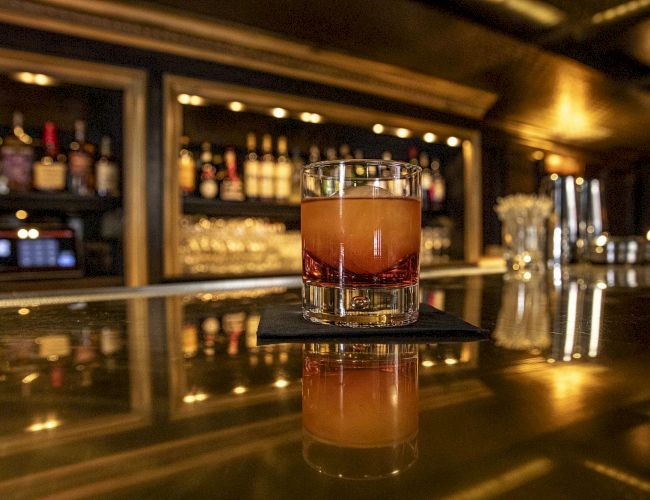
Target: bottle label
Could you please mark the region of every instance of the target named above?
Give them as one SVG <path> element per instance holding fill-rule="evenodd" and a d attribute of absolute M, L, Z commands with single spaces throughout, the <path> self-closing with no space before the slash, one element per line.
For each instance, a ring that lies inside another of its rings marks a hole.
<path fill-rule="evenodd" d="M 258 183 L 259 169 L 259 162 L 255 160 L 247 160 L 244 165 L 244 171 L 245 193 L 247 197 L 252 198 L 257 198 L 259 195 Z"/>
<path fill-rule="evenodd" d="M 33 157 L 30 149 L 21 147 L 15 147 L 5 146 L 2 151 L 2 166 L 1 173 L 7 177 L 10 190 L 29 190 L 31 185 L 31 174 Z"/>
<path fill-rule="evenodd" d="M 221 185 L 221 199 L 228 201 L 244 201 L 244 196 L 243 189 L 241 181 L 238 179 L 225 178 Z"/>
<path fill-rule="evenodd" d="M 115 196 L 119 194 L 119 172 L 116 164 L 108 161 L 99 161 L 96 167 L 96 189 L 98 193 L 102 194 Z"/>
<path fill-rule="evenodd" d="M 43 191 L 61 191 L 65 190 L 66 184 L 66 164 L 59 162 L 55 162 L 51 164 L 35 163 L 33 172 L 34 176 L 33 183 L 35 189 Z"/>
<path fill-rule="evenodd" d="M 69 167 L 71 175 L 76 176 L 87 176 L 90 174 L 92 159 L 90 156 L 82 152 L 74 151 L 69 153 Z"/>
<path fill-rule="evenodd" d="M 274 168 L 275 164 L 271 161 L 263 161 L 261 165 L 261 170 L 259 179 L 258 184 L 259 195 L 261 198 L 270 199 L 274 198 L 275 179 L 274 178 Z"/>
<path fill-rule="evenodd" d="M 200 193 L 202 197 L 208 199 L 212 199 L 216 198 L 218 191 L 218 185 L 214 179 L 206 179 L 201 182 L 199 188 Z"/>
<path fill-rule="evenodd" d="M 279 162 L 276 166 L 275 191 L 275 198 L 279 200 L 287 200 L 291 194 L 292 181 L 291 176 L 292 173 L 291 166 L 288 162 Z"/>
<path fill-rule="evenodd" d="M 194 192 L 196 184 L 194 163 L 191 158 L 182 158 L 179 163 L 179 186 L 183 192 L 192 193 Z"/>

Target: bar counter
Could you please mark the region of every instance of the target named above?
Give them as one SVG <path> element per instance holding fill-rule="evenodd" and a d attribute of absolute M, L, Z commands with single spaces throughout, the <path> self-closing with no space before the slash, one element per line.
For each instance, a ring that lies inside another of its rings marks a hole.
<path fill-rule="evenodd" d="M 417 356 L 416 413 L 417 431 L 410 444 L 414 459 L 379 479 L 349 480 L 336 462 L 347 452 L 323 457 L 331 462 L 319 472 L 305 460 L 307 442 L 302 413 L 302 381 L 306 344 L 256 345 L 255 331 L 264 308 L 291 303 L 299 307 L 298 278 L 164 285 L 143 288 L 57 294 L 25 294 L 0 297 L 0 498 L 589 498 L 648 498 L 650 490 L 650 267 L 566 267 L 540 275 L 479 274 L 452 276 L 430 274 L 421 282 L 421 299 L 490 331 L 489 341 L 439 343 L 434 339 L 412 347 Z M 320 344 L 320 349 L 345 351 L 348 346 Z M 391 398 L 383 402 L 390 412 Z"/>

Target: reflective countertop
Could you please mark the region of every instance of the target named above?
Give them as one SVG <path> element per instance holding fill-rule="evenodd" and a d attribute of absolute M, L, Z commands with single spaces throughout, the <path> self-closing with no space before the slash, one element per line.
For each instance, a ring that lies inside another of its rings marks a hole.
<path fill-rule="evenodd" d="M 593 267 L 562 268 L 542 275 L 477 275 L 426 279 L 421 284 L 421 299 L 490 331 L 490 341 L 419 344 L 300 344 L 256 345 L 256 328 L 264 308 L 300 301 L 296 280 L 272 280 L 236 285 L 224 283 L 178 284 L 131 291 L 87 294 L 26 295 L 0 299 L 0 498 L 497 498 L 650 498 L 650 267 Z"/>

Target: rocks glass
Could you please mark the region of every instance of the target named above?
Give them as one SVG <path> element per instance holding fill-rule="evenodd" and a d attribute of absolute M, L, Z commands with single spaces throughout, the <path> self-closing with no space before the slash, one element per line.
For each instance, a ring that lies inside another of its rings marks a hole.
<path fill-rule="evenodd" d="M 402 162 L 378 160 L 343 160 L 318 162 L 305 167 L 302 172 L 301 228 L 303 272 L 303 317 L 315 322 L 355 327 L 374 327 L 403 325 L 417 321 L 419 301 L 418 297 L 419 261 L 421 230 L 421 208 L 420 167 Z"/>

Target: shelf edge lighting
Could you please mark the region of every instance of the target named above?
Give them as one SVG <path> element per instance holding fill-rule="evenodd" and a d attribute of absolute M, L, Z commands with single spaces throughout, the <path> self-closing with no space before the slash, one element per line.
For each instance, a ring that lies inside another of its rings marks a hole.
<path fill-rule="evenodd" d="M 245 105 L 241 102 L 237 101 L 233 101 L 228 103 L 228 107 L 231 111 L 236 112 L 240 112 L 245 110 Z"/>
<path fill-rule="evenodd" d="M 398 138 L 407 138 L 409 137 L 411 133 L 410 130 L 409 130 L 405 128 L 397 128 L 395 132 Z"/>
<path fill-rule="evenodd" d="M 375 134 L 379 134 L 383 133 L 385 129 L 383 125 L 378 123 L 377 123 L 373 125 L 372 130 Z"/>
<path fill-rule="evenodd" d="M 23 83 L 36 85 L 43 86 L 50 86 L 56 83 L 55 79 L 48 75 L 40 73 L 23 72 L 19 72 L 14 74 L 14 78 L 19 81 Z"/>
<path fill-rule="evenodd" d="M 271 109 L 271 113 L 274 117 L 279 118 L 284 118 L 286 117 L 288 113 L 286 109 L 278 107 Z"/>
<path fill-rule="evenodd" d="M 436 141 L 437 137 L 434 133 L 428 132 L 423 135 L 423 140 L 428 143 L 432 143 Z"/>
<path fill-rule="evenodd" d="M 454 136 L 449 136 L 446 142 L 448 146 L 453 147 L 457 147 L 460 143 L 460 139 Z"/>

